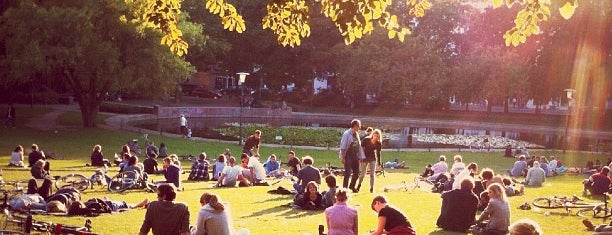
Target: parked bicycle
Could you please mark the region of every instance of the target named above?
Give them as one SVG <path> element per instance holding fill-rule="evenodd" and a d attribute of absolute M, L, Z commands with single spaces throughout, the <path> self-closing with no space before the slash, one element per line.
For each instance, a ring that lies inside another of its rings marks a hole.
<path fill-rule="evenodd" d="M 592 208 L 587 208 L 579 210 L 577 213 L 578 216 L 586 217 L 601 218 L 607 218 L 611 216 L 612 216 L 612 212 L 610 208 L 608 206 L 608 193 L 603 194 L 603 203 L 601 203 Z"/>
<path fill-rule="evenodd" d="M 89 178 L 83 175 L 74 173 L 73 173 L 63 176 L 55 176 L 55 181 L 54 186 L 55 184 L 56 189 L 68 188 L 72 188 L 76 189 L 80 191 L 83 191 L 87 189 L 91 186 L 91 182 Z"/>
<path fill-rule="evenodd" d="M 602 203 L 593 203 L 585 202 L 580 198 L 575 195 L 571 197 L 565 196 L 554 196 L 546 198 L 545 197 L 539 198 L 534 199 L 533 205 L 539 208 L 548 209 L 561 209 L 561 208 L 565 209 L 568 214 L 570 214 L 573 212 L 570 210 L 577 208 L 581 208 L 590 210 L 600 205 Z"/>
<path fill-rule="evenodd" d="M 108 190 L 112 192 L 123 192 L 129 189 L 144 189 L 148 192 L 157 192 L 157 186 L 149 182 L 144 181 L 142 177 L 138 173 L 134 171 L 125 171 L 127 172 L 122 172 L 114 176 L 108 184 Z"/>

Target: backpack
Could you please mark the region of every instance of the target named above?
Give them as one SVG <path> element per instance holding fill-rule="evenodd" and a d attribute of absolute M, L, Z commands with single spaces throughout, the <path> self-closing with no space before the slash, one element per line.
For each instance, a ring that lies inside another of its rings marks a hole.
<path fill-rule="evenodd" d="M 91 212 L 100 214 L 103 213 L 112 213 L 112 208 L 101 199 L 99 198 L 92 198 L 90 199 L 84 203 L 85 207 L 89 209 Z"/>

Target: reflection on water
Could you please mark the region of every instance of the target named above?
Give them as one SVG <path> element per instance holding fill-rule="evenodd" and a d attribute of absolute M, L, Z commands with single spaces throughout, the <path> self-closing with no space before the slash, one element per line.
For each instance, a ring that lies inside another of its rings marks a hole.
<path fill-rule="evenodd" d="M 413 148 L 456 148 L 461 146 L 454 144 L 429 143 L 417 140 L 419 135 L 445 134 L 445 135 L 476 136 L 505 137 L 504 138 L 529 142 L 546 149 L 563 149 L 567 140 L 561 135 L 557 134 L 504 130 L 492 130 L 456 128 L 412 127 L 399 127 L 385 126 L 383 131 L 385 132 L 385 139 L 383 143 L 385 148 L 404 148 L 408 147 Z M 228 123 L 237 123 L 241 120 L 238 118 L 190 118 L 188 125 L 192 130 L 193 136 L 213 139 L 230 140 L 237 140 L 237 137 L 225 136 L 221 135 L 215 128 L 224 127 Z M 344 120 L 332 120 L 327 123 L 307 123 L 300 120 L 295 120 L 284 118 L 243 118 L 243 123 L 260 124 L 266 124 L 272 126 L 298 126 L 321 127 L 337 127 L 346 128 L 346 124 Z M 577 150 L 594 151 L 610 151 L 611 140 L 607 139 L 599 139 L 588 137 L 578 136 L 570 140 L 577 143 L 573 147 Z M 141 128 L 171 133 L 179 133 L 179 126 L 178 119 L 154 119 L 150 120 L 140 121 L 134 124 Z"/>

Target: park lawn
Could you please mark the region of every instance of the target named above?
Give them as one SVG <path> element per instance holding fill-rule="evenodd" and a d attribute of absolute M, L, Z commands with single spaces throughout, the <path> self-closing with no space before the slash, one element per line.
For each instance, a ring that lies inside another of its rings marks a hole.
<path fill-rule="evenodd" d="M 236 228 L 248 228 L 252 234 L 317 234 L 317 225 L 325 223 L 324 213 L 320 211 L 301 211 L 282 206 L 291 201 L 291 196 L 273 195 L 265 193 L 269 190 L 281 186 L 291 189 L 291 182 L 286 180 L 269 187 L 233 188 L 212 188 L 213 182 L 191 182 L 184 180 L 185 191 L 178 194 L 177 200 L 187 203 L 191 211 L 190 223 L 195 224 L 199 207 L 199 197 L 204 192 L 212 192 L 220 195 L 221 199 L 230 203 L 232 215 Z M 16 129 L 0 127 L 0 163 L 5 180 L 24 180 L 30 178 L 28 170 L 5 167 L 12 149 L 18 144 L 24 145 L 27 150 L 30 144 L 36 143 L 47 153 L 53 152 L 56 159 L 51 160 L 53 175 L 63 175 L 76 171 L 90 177 L 96 168 L 86 167 L 93 144 L 101 144 L 107 158 L 112 158 L 112 153 L 120 150 L 120 146 L 126 141 L 135 138 L 143 139 L 141 133 L 122 132 L 99 129 L 82 129 L 77 127 L 56 132 L 44 132 L 21 127 Z M 383 158 L 386 162 L 396 158 L 407 163 L 409 169 L 389 169 L 385 177 L 379 176 L 376 179 L 375 191 L 388 197 L 390 203 L 405 212 L 419 234 L 454 234 L 438 230 L 435 226 L 441 203 L 439 194 L 430 193 L 428 186 L 407 193 L 402 182 L 406 182 L 409 189 L 416 174 L 421 172 L 427 163 L 434 163 L 440 154 L 445 154 L 450 159 L 457 153 L 463 155 L 465 162 L 477 162 L 481 167 L 488 167 L 498 172 L 503 172 L 512 165 L 514 159 L 501 157 L 501 153 L 473 152 L 434 152 L 384 151 Z M 566 215 L 563 210 L 553 210 L 549 216 L 544 216 L 544 210 L 535 208 L 526 212 L 515 208 L 538 197 L 563 194 L 567 195 L 580 194 L 582 187 L 580 181 L 587 176 L 581 175 L 564 175 L 548 179 L 545 186 L 538 188 L 528 188 L 525 195 L 511 198 L 512 221 L 522 218 L 532 218 L 540 223 L 546 234 L 588 234 L 581 222 L 582 218 L 572 215 Z M 130 211 L 92 218 L 94 231 L 103 234 L 137 234 L 145 213 L 142 208 Z M 168 136 L 148 136 L 157 143 L 164 142 L 169 146 L 169 152 L 181 155 L 196 154 L 205 150 L 211 158 L 229 147 L 233 153 L 240 153 L 240 147 L 235 143 L 212 141 L 208 142 L 168 137 Z M 359 208 L 359 224 L 360 234 L 364 234 L 376 226 L 377 217 L 369 207 L 373 194 L 367 193 L 367 176 L 363 192 L 352 195 L 349 203 Z M 120 194 L 112 194 L 104 189 L 97 187 L 93 190 L 87 190 L 82 193 L 82 198 L 103 197 L 135 203 L 145 198 L 156 200 L 156 194 L 135 190 Z M 549 155 L 554 154 L 560 157 L 567 166 L 583 166 L 587 160 L 599 159 L 605 163 L 610 155 L 570 152 L 543 152 L 531 151 L 532 155 Z M 336 166 L 341 165 L 335 150 L 296 149 L 299 156 L 310 155 L 315 159 L 315 165 L 320 166 L 329 163 Z M 35 219 L 79 225 L 85 221 L 80 217 L 37 216 Z M 263 157 L 275 152 L 282 161 L 286 161 L 289 148 L 277 148 L 263 147 L 261 151 Z M 110 175 L 116 174 L 118 168 L 114 167 L 109 170 Z M 187 161 L 182 161 L 185 169 L 191 164 Z M 155 175 L 153 179 L 161 179 L 163 176 Z M 384 192 L 383 188 L 392 188 L 388 192 Z M 596 224 L 602 222 L 594 220 Z"/>

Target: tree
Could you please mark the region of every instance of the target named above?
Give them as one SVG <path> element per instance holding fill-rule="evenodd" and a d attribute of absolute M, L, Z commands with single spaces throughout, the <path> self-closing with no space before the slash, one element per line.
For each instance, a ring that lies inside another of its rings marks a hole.
<path fill-rule="evenodd" d="M 97 1 L 86 1 L 57 2 L 47 1 L 43 4 L 27 1 L 5 11 L 1 19 L 3 23 L 0 29 L 0 43 L 5 46 L 4 58 L 0 58 L 0 64 L 10 70 L 6 77 L 11 81 L 24 83 L 37 76 L 43 76 L 65 84 L 73 93 L 80 106 L 84 127 L 95 127 L 95 120 L 100 104 L 108 92 L 118 91 L 152 97 L 166 97 L 173 91 L 177 81 L 184 79 L 194 70 L 191 66 L 159 44 L 160 32 L 147 29 L 139 32 L 125 5 L 120 1 L 109 0 Z"/>

